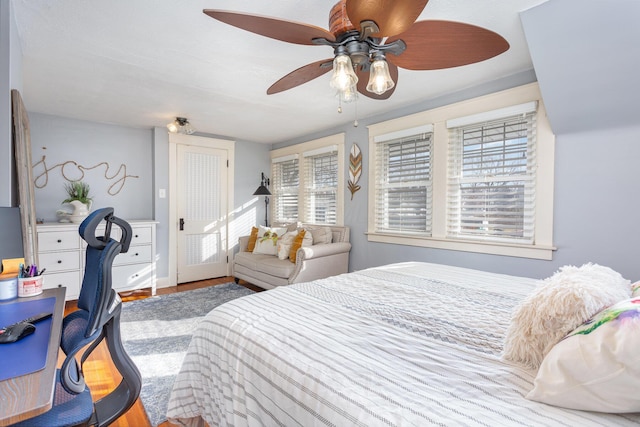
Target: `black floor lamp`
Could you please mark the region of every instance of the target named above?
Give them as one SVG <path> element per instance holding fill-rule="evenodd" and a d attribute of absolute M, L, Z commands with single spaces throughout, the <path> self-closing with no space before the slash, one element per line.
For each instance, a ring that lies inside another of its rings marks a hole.
<path fill-rule="evenodd" d="M 268 188 L 270 182 L 269 178 L 265 177 L 264 173 L 262 173 L 261 182 L 260 186 L 257 189 L 252 195 L 265 196 L 265 226 L 268 227 L 268 207 L 269 201 L 268 197 L 272 195 L 271 194 Z"/>

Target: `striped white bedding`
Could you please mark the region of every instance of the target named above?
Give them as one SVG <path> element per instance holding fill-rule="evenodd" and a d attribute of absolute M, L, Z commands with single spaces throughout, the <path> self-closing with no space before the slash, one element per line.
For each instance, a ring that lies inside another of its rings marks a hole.
<path fill-rule="evenodd" d="M 640 424 L 640 414 L 611 415 L 562 409 L 527 400 L 523 397 L 531 388 L 535 373 L 500 361 L 502 342 L 513 308 L 535 285 L 536 280 L 426 263 L 403 263 L 370 269 L 312 282 L 278 288 L 231 301 L 213 310 L 203 321 L 195 333 L 172 392 L 167 415 L 172 422 L 190 426 L 203 425 L 203 420 L 211 426 L 423 426 L 432 425 L 455 426 L 619 426 Z"/>

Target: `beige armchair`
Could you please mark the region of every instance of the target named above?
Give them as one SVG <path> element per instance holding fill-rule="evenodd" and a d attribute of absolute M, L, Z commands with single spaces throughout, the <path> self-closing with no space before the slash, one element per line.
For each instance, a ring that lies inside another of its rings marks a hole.
<path fill-rule="evenodd" d="M 235 254 L 233 264 L 233 273 L 236 283 L 241 279 L 265 289 L 271 289 L 279 286 L 310 281 L 348 272 L 349 256 L 351 245 L 349 241 L 349 227 L 343 226 L 330 226 L 332 233 L 332 242 L 298 248 L 295 265 L 288 259 L 280 260 L 277 256 L 246 252 L 249 236 L 240 236 L 239 241 L 239 251 Z"/>

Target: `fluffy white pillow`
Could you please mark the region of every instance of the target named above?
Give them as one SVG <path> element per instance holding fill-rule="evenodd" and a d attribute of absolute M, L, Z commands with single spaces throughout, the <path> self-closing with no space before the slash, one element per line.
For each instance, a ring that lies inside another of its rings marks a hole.
<path fill-rule="evenodd" d="M 618 413 L 640 412 L 640 399 L 637 394 L 640 389 L 640 365 L 638 361 L 638 349 L 640 349 L 640 298 L 633 298 L 614 305 L 600 312 L 592 319 L 580 326 L 552 348 L 544 359 L 534 382 L 534 388 L 526 397 L 533 400 L 557 406 L 581 410 Z"/>
<path fill-rule="evenodd" d="M 298 233 L 296 229 L 295 231 L 290 231 L 286 233 L 278 240 L 277 245 L 277 254 L 279 259 L 282 260 L 288 259 L 291 245 Z"/>
<path fill-rule="evenodd" d="M 277 255 L 277 243 L 279 236 L 283 236 L 286 232 L 286 228 L 274 228 L 262 226 L 259 226 L 258 236 L 256 242 L 253 253 L 262 254 L 273 255 Z"/>
<path fill-rule="evenodd" d="M 580 267 L 564 266 L 552 276 L 540 282 L 536 289 L 521 302 L 515 309 L 505 337 L 503 359 L 520 363 L 531 368 L 537 369 L 545 356 L 556 343 L 574 329 L 604 308 L 630 297 L 630 281 L 626 280 L 618 273 L 607 267 L 589 263 Z"/>

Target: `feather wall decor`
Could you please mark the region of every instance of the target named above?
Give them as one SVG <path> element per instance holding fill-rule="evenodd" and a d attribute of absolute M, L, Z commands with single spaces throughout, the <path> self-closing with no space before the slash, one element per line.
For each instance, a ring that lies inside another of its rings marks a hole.
<path fill-rule="evenodd" d="M 351 192 L 351 200 L 353 200 L 354 193 L 358 191 L 361 187 L 357 184 L 361 176 L 362 172 L 362 154 L 359 146 L 354 142 L 350 150 L 349 165 L 349 174 L 348 187 Z"/>

